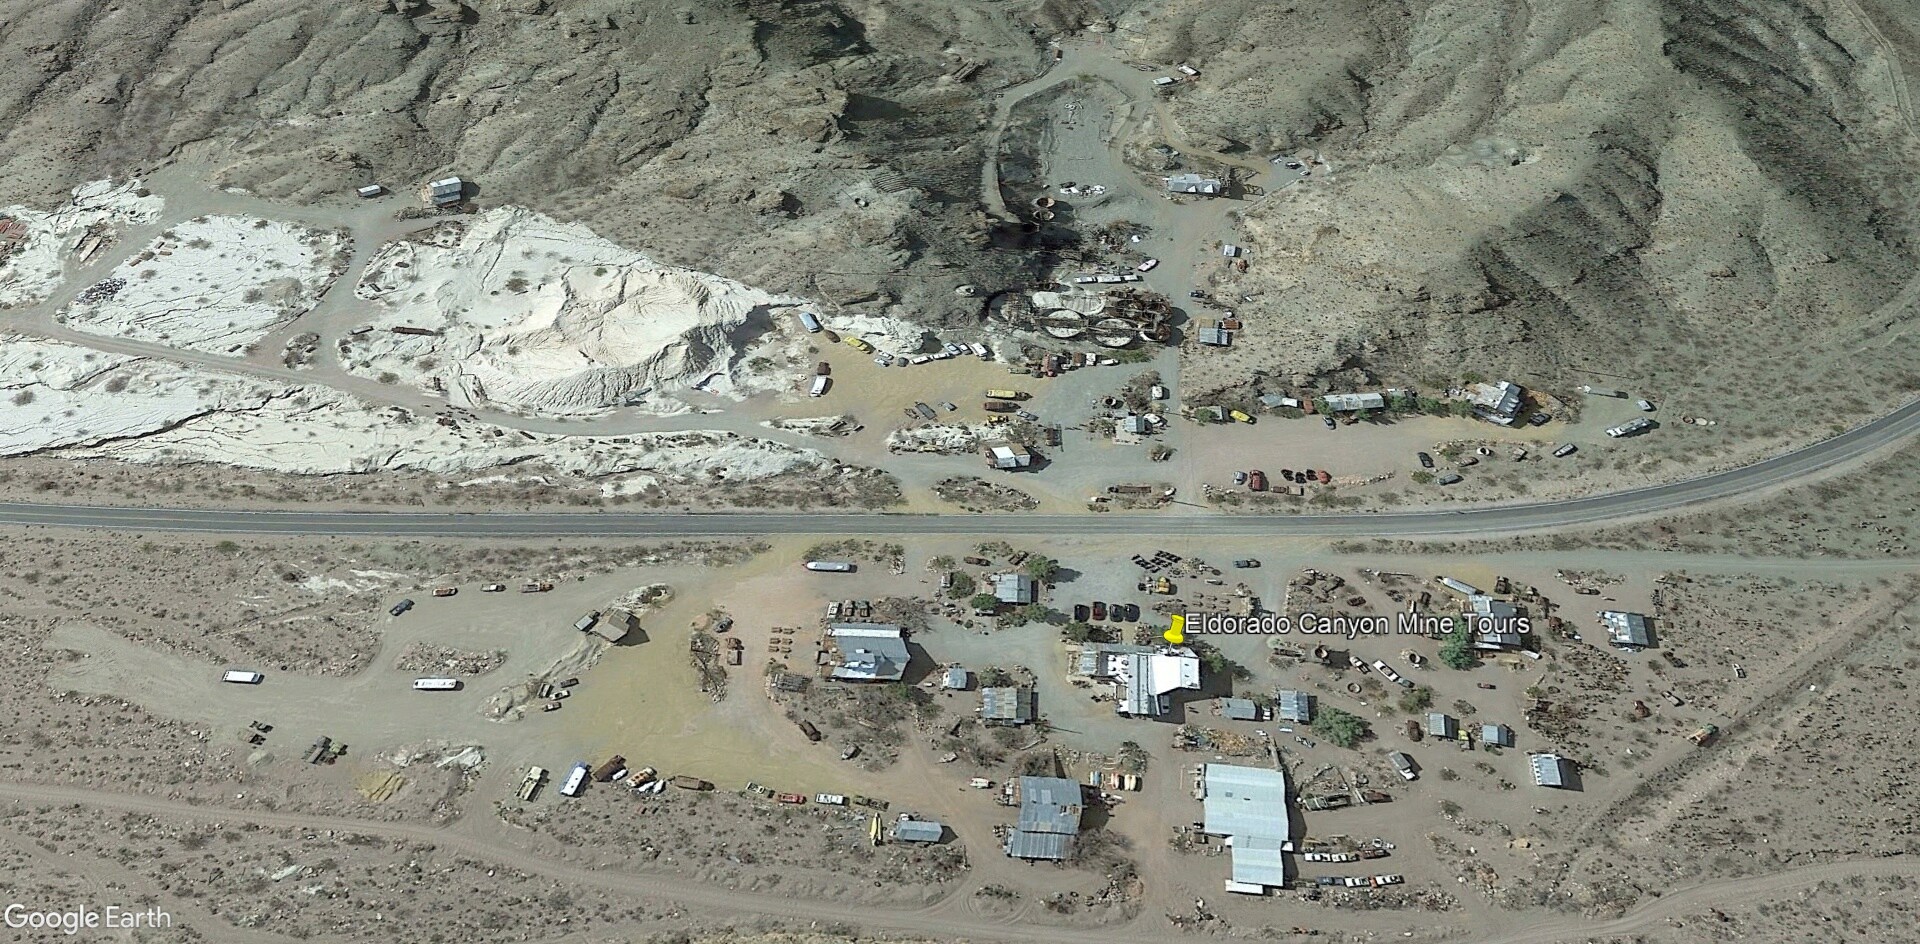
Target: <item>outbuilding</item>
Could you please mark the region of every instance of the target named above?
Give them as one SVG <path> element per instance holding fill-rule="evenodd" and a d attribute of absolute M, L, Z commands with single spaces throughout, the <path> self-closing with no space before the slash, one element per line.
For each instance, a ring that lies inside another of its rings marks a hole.
<path fill-rule="evenodd" d="M 1570 780 L 1564 759 L 1554 754 L 1536 754 L 1529 760 L 1535 785 L 1558 789 L 1566 789 L 1570 784 Z"/>
<path fill-rule="evenodd" d="M 1615 645 L 1633 648 L 1651 648 L 1654 644 L 1650 620 L 1644 614 L 1620 611 L 1602 611 L 1599 615 L 1608 632 L 1610 641 Z"/>
<path fill-rule="evenodd" d="M 938 843 L 944 838 L 945 826 L 938 821 L 926 820 L 902 819 L 896 822 L 892 831 L 894 840 L 901 842 Z"/>

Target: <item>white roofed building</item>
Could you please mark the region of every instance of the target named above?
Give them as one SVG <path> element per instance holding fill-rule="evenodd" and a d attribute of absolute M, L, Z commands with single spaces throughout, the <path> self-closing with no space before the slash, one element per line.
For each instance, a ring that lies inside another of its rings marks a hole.
<path fill-rule="evenodd" d="M 1284 771 L 1211 763 L 1205 765 L 1203 777 L 1203 831 L 1210 835 L 1224 837 L 1232 858 L 1230 881 L 1239 885 L 1275 888 L 1287 886 L 1287 876 L 1283 853 L 1289 841 L 1292 827 L 1286 802 L 1287 782 Z"/>

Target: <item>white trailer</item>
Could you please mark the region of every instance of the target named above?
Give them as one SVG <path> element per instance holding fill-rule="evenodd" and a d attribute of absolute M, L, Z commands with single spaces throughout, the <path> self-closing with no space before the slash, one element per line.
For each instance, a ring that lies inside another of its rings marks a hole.
<path fill-rule="evenodd" d="M 807 561 L 804 566 L 808 571 L 843 573 L 855 571 L 855 565 L 849 562 L 833 561 Z"/>
<path fill-rule="evenodd" d="M 256 671 L 236 670 L 225 670 L 222 676 L 222 682 L 242 684 L 260 684 L 264 679 L 264 674 Z"/>
<path fill-rule="evenodd" d="M 798 312 L 798 317 L 804 328 L 810 333 L 818 333 L 822 331 L 823 327 L 817 316 L 810 312 L 802 310 Z"/>
<path fill-rule="evenodd" d="M 460 689 L 462 683 L 456 678 L 416 678 L 413 683 L 414 690 L 421 691 L 455 691 Z"/>
<path fill-rule="evenodd" d="M 808 396 L 815 397 L 819 397 L 824 395 L 830 386 L 831 378 L 823 375 L 814 377 Z"/>
<path fill-rule="evenodd" d="M 562 796 L 571 797 L 578 797 L 583 790 L 590 776 L 590 767 L 583 761 L 576 763 L 560 791 Z"/>

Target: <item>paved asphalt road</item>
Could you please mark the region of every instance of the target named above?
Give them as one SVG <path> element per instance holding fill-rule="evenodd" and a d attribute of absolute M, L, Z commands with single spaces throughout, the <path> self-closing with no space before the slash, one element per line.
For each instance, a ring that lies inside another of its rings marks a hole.
<path fill-rule="evenodd" d="M 0 525 L 33 525 L 87 529 L 244 534 L 481 538 L 717 536 L 787 533 L 889 535 L 936 534 L 977 535 L 1043 534 L 1080 535 L 1427 537 L 1535 531 L 1594 524 L 1669 511 L 1707 501 L 1730 498 L 1794 480 L 1920 434 L 1920 399 L 1887 415 L 1828 440 L 1742 468 L 1670 484 L 1579 499 L 1454 511 L 1300 516 L 1258 516 L 1197 513 L 1050 515 L 791 514 L 783 513 L 648 514 L 577 512 L 463 514 L 448 512 L 261 511 L 0 503 Z"/>

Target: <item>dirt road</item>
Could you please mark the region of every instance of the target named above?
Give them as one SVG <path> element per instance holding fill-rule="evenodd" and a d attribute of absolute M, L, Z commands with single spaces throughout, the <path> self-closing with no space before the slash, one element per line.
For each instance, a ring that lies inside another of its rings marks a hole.
<path fill-rule="evenodd" d="M 948 898 L 917 910 L 790 899 L 731 890 L 692 880 L 589 869 L 543 859 L 505 845 L 454 832 L 415 825 L 249 810 L 232 810 L 118 793 L 0 782 L 0 800 L 39 805 L 75 805 L 97 809 L 251 823 L 266 827 L 333 830 L 423 843 L 567 883 L 645 897 L 660 897 L 697 907 L 830 922 L 853 922 L 868 930 L 884 929 L 949 938 L 969 937 L 1013 941 L 1055 941 L 1100 944 L 1134 941 L 1143 944 L 1163 944 L 1168 931 L 1151 911 L 1121 927 L 1082 930 L 1019 924 L 967 915 L 952 903 L 973 886 L 964 883 Z M 1885 858 L 1809 866 L 1767 876 L 1714 882 L 1677 890 L 1615 921 L 1592 922 L 1572 919 L 1541 924 L 1488 939 L 1489 944 L 1540 944 L 1646 930 L 1674 917 L 1724 901 L 1743 901 L 1823 882 L 1858 877 L 1920 876 L 1920 861 L 1904 858 Z"/>

